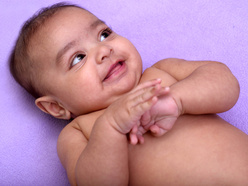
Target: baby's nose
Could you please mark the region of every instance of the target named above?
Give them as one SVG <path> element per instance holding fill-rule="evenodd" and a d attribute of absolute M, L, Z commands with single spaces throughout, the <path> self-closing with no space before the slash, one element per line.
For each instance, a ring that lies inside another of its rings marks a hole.
<path fill-rule="evenodd" d="M 113 52 L 113 48 L 111 46 L 107 45 L 100 45 L 98 48 L 96 57 L 97 59 L 96 58 L 97 63 L 101 63 L 103 62 L 110 57 Z"/>

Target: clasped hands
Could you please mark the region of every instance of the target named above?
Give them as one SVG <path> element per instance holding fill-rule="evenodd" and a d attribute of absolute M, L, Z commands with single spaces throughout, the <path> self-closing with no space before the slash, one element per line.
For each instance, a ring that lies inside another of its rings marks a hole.
<path fill-rule="evenodd" d="M 171 129 L 174 124 L 179 116 L 180 115 L 180 111 L 176 101 L 171 94 L 169 87 L 162 87 L 160 78 L 154 80 L 148 81 L 140 84 L 131 91 L 120 98 L 108 107 L 103 115 L 104 115 L 110 125 L 112 125 L 116 130 L 122 134 L 127 134 L 129 137 L 130 143 L 134 145 L 138 143 L 144 143 L 144 139 L 143 135 L 150 130 L 153 136 L 161 136 Z"/>

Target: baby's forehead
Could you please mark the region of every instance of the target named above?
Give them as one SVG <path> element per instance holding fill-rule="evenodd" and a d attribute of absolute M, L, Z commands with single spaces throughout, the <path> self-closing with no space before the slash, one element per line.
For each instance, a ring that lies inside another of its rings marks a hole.
<path fill-rule="evenodd" d="M 82 21 L 79 23 L 84 24 L 93 20 L 97 22 L 101 22 L 104 23 L 104 22 L 100 20 L 93 14 L 87 10 L 84 9 L 79 7 L 65 7 L 61 9 L 60 9 L 55 13 L 49 17 L 45 20 L 43 22 L 37 30 L 38 36 L 44 36 L 47 34 L 49 35 L 50 32 L 58 26 L 58 22 L 61 28 L 62 27 L 64 26 L 67 21 L 67 23 L 69 22 Z"/>
<path fill-rule="evenodd" d="M 93 17 L 99 19 L 96 16 L 87 10 L 79 7 L 66 7 L 62 9 L 57 12 L 54 16 L 56 16 L 64 18 L 66 16 L 68 16 L 79 15 L 80 13 L 80 18 L 85 17 L 84 18 L 84 19 L 88 19 Z M 75 16 L 74 18 L 79 18 L 79 17 Z"/>
<path fill-rule="evenodd" d="M 78 25 L 82 25 L 79 27 L 84 29 L 82 30 L 91 30 L 95 29 L 98 25 L 105 24 L 102 20 L 98 19 L 95 15 L 84 9 L 76 7 L 67 7 L 58 11 L 44 22 L 42 26 L 38 29 L 36 34 L 34 34 L 31 40 L 29 47 L 31 56 L 35 57 L 43 51 L 40 49 L 45 49 L 50 47 L 53 45 L 50 43 L 56 43 L 56 40 L 60 42 L 67 39 L 69 40 L 71 36 L 73 36 L 75 32 L 71 31 L 78 27 Z M 67 44 L 67 42 L 64 43 Z"/>

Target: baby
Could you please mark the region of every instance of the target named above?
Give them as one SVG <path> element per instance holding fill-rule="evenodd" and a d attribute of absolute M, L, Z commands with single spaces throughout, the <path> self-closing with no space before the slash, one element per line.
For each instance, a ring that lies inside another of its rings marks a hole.
<path fill-rule="evenodd" d="M 114 32 L 101 20 L 88 11 L 78 6 L 65 4 L 57 4 L 43 10 L 26 22 L 21 31 L 10 60 L 10 69 L 16 80 L 30 93 L 36 98 L 35 104 L 43 111 L 57 118 L 64 119 L 73 119 L 62 131 L 58 140 L 58 154 L 61 161 L 66 170 L 71 185 L 228 185 L 248 185 L 248 136 L 213 113 L 228 111 L 237 101 L 239 94 L 239 86 L 236 79 L 225 65 L 219 62 L 203 61 L 187 61 L 179 59 L 165 59 L 156 63 L 142 73 L 142 63 L 140 55 L 130 41 Z"/>

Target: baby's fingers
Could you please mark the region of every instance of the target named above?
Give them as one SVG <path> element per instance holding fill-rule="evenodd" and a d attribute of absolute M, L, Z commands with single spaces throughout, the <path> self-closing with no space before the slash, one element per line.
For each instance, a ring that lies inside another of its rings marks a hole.
<path fill-rule="evenodd" d="M 136 145 L 138 143 L 138 139 L 136 135 L 137 134 L 130 133 L 129 136 L 130 142 L 132 145 Z"/>
<path fill-rule="evenodd" d="M 144 137 L 141 135 L 137 135 L 139 143 L 142 144 L 144 143 Z"/>
<path fill-rule="evenodd" d="M 149 106 L 149 103 L 151 103 L 157 99 L 156 97 L 159 95 L 159 96 L 162 95 L 166 94 L 167 91 L 165 90 L 161 90 L 161 85 L 158 84 L 153 87 L 139 90 L 137 92 L 133 93 L 132 97 L 134 105 L 132 106 L 136 106 L 143 103 L 147 102 Z"/>
<path fill-rule="evenodd" d="M 159 137 L 163 135 L 168 131 L 164 129 L 159 127 L 156 125 L 152 125 L 150 128 L 150 130 L 154 136 Z"/>
<path fill-rule="evenodd" d="M 152 97 L 151 95 L 151 99 L 148 95 L 147 97 L 140 98 L 136 98 L 139 100 L 136 101 L 136 105 L 133 106 L 131 112 L 135 113 L 139 113 L 140 117 L 141 116 L 147 111 L 157 102 L 158 98 L 155 96 Z"/>
<path fill-rule="evenodd" d="M 157 87 L 157 89 L 156 96 L 168 95 L 170 92 L 170 87 L 167 87 L 163 88 L 158 89 Z"/>
<path fill-rule="evenodd" d="M 139 84 L 135 90 L 134 91 L 147 88 L 152 87 L 156 85 L 161 83 L 161 79 L 156 79 L 152 80 Z"/>
<path fill-rule="evenodd" d="M 144 137 L 142 135 L 138 134 L 130 133 L 129 136 L 130 144 L 135 145 L 139 143 L 142 144 L 144 143 Z"/>
<path fill-rule="evenodd" d="M 136 145 L 137 144 L 139 140 L 137 136 L 138 128 L 137 124 L 136 126 L 135 124 L 134 126 L 130 132 L 129 134 L 129 138 L 130 142 L 132 145 Z"/>

